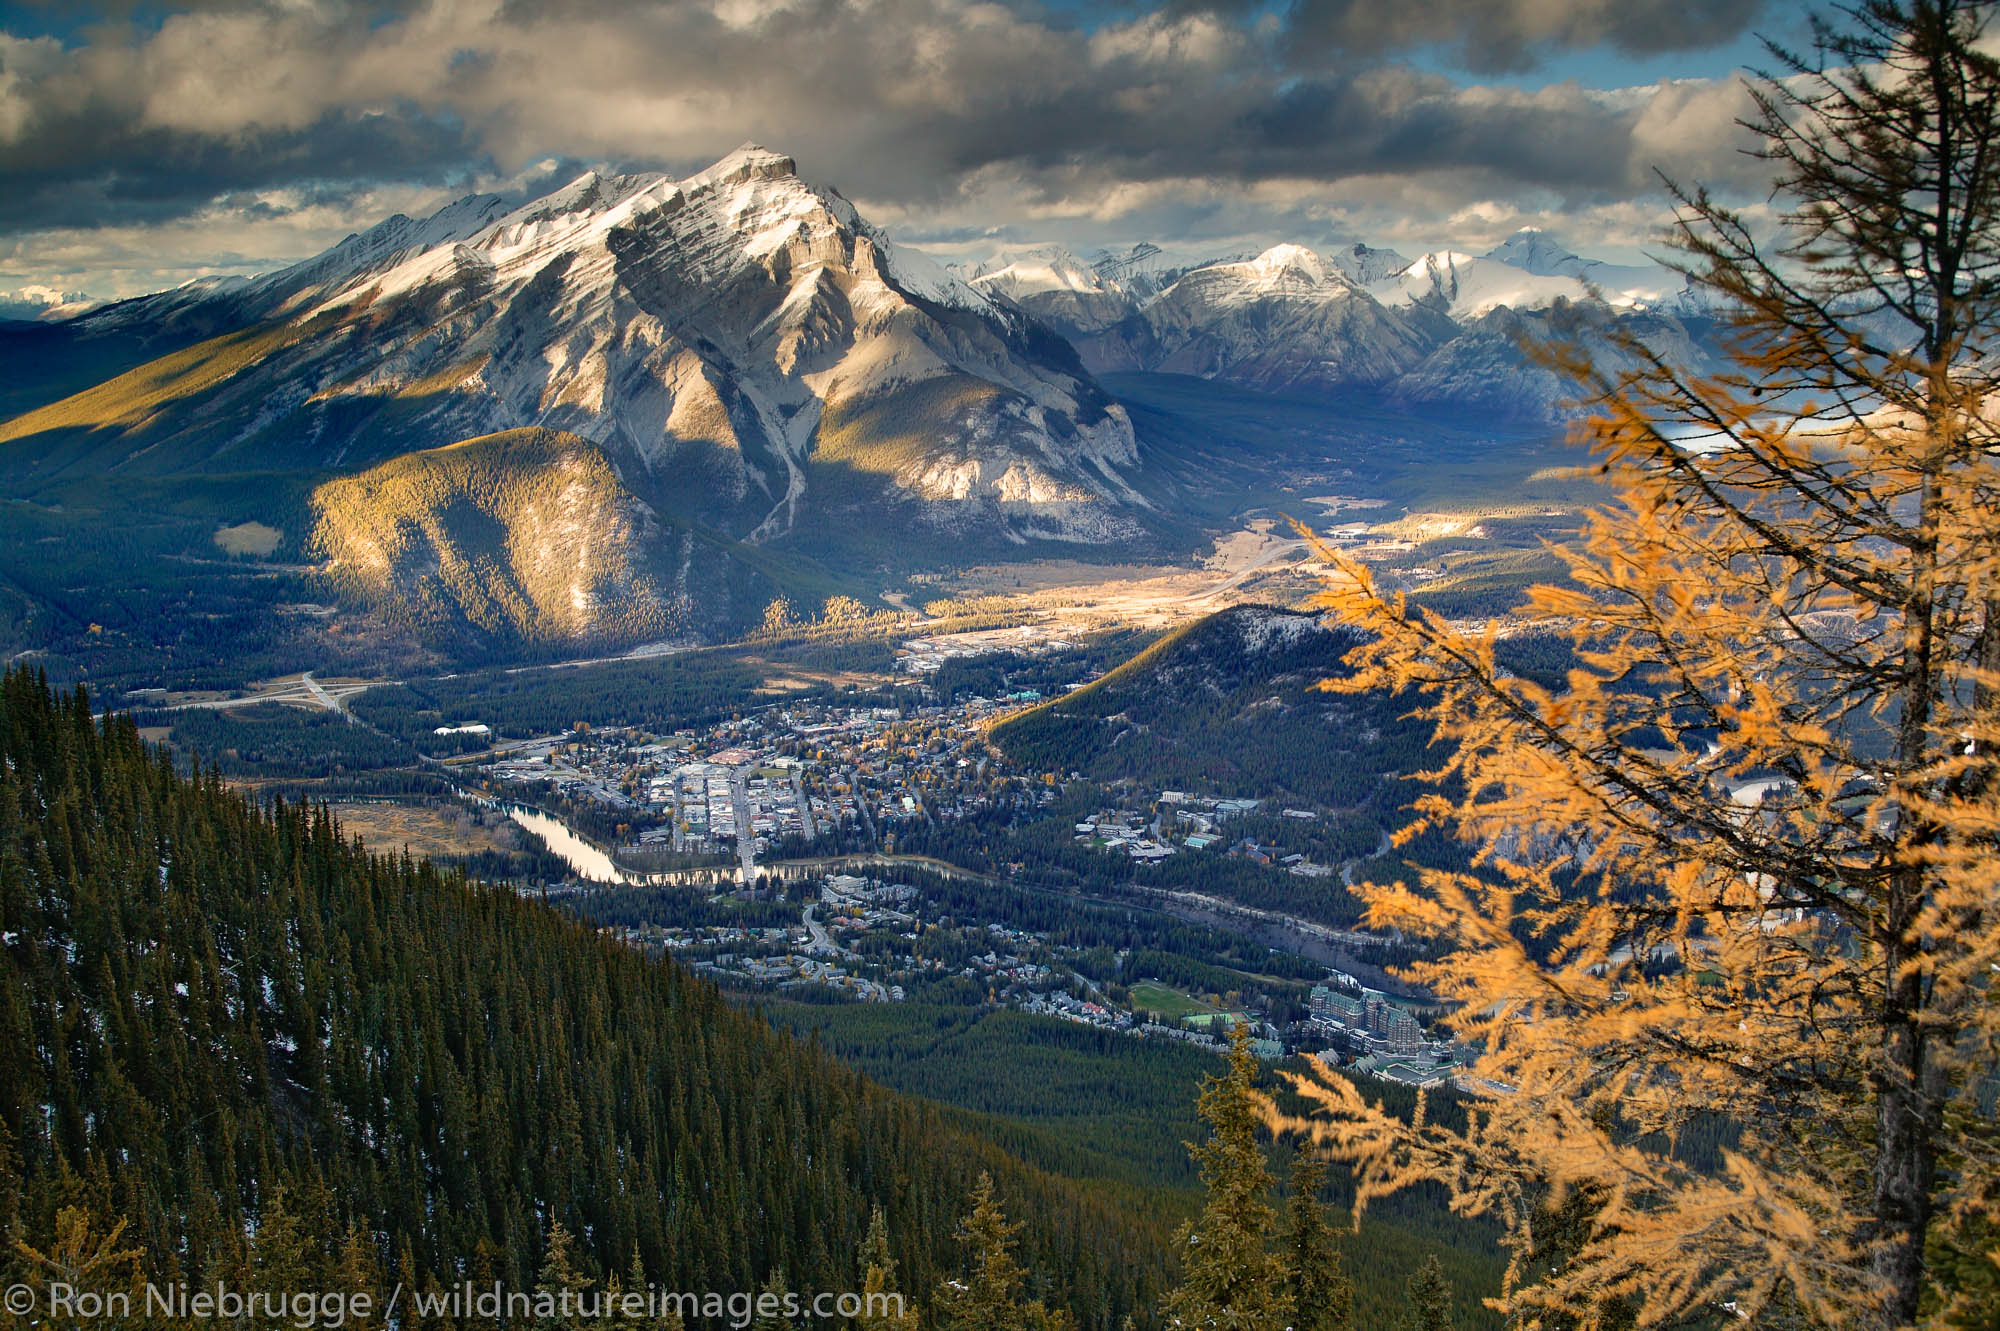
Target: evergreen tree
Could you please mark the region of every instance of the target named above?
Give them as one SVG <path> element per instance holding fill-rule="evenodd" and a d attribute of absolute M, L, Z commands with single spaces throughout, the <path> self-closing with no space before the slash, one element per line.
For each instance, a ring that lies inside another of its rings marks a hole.
<path fill-rule="evenodd" d="M 856 1248 L 878 1203 L 906 1217 L 896 1278 L 907 1288 L 933 1286 L 971 1181 L 986 1169 L 1024 1199 L 1026 1249 L 1067 1256 L 1062 1296 L 1106 1331 L 1164 1281 L 1166 1226 L 1101 1194 L 1031 1171 L 923 1103 L 890 1093 L 727 1002 L 708 981 L 602 937 L 561 914 L 413 858 L 368 856 L 322 807 L 253 803 L 211 774 L 183 775 L 122 717 L 93 721 L 87 700 L 54 697 L 33 672 L 0 673 L 0 931 L 16 941 L 0 948 L 0 1254 L 23 1268 L 15 1243 L 54 1253 L 64 1206 L 131 1217 L 126 1239 L 155 1279 L 254 1288 L 280 1272 L 311 1271 L 307 1288 L 433 1291 L 465 1281 L 523 1291 L 638 1261 L 663 1288 L 746 1289 L 776 1260 L 808 1289 L 852 1289 Z M 568 1276 L 542 1261 L 559 1217 Z"/>
<path fill-rule="evenodd" d="M 1538 1204 L 1528 1226 L 1526 1251 L 1520 1254 L 1517 1278 L 1528 1284 L 1558 1278 L 1593 1239 L 1608 1200 L 1601 1185 L 1583 1183 L 1559 1197 L 1548 1197 Z M 1629 1331 L 1634 1324 L 1633 1301 L 1620 1294 L 1606 1291 L 1587 1314 L 1566 1309 L 1549 1311 L 1542 1316 L 1543 1331 L 1575 1331 L 1587 1325 L 1591 1331 Z M 1768 1304 L 1760 1316 L 1760 1326 L 1771 1322 L 1772 1310 Z"/>
<path fill-rule="evenodd" d="M 787 1305 L 792 1297 L 782 1268 L 774 1268 L 757 1297 L 752 1331 L 795 1331 L 795 1325 Z"/>
<path fill-rule="evenodd" d="M 917 1331 L 916 1310 L 903 1299 L 895 1281 L 896 1264 L 890 1250 L 885 1214 L 879 1205 L 873 1212 L 860 1252 L 861 1291 L 863 1307 L 857 1322 L 862 1331 Z"/>
<path fill-rule="evenodd" d="M 1048 1310 L 1040 1299 L 1023 1301 L 1028 1273 L 1012 1254 L 1021 1224 L 1008 1222 L 998 1202 L 990 1175 L 981 1174 L 972 1194 L 973 1206 L 957 1233 L 966 1255 L 962 1276 L 943 1283 L 936 1298 L 936 1318 L 940 1331 L 1069 1331 L 1071 1323 L 1066 1313 Z"/>
<path fill-rule="evenodd" d="M 389 1293 L 384 1287 L 378 1254 L 372 1236 L 357 1223 L 350 1225 L 343 1240 L 335 1269 L 332 1289 L 350 1298 L 365 1293 L 373 1299 L 372 1307 L 379 1313 Z M 372 1315 L 365 1318 L 351 1318 L 349 1325 L 365 1331 L 380 1324 L 379 1317 Z"/>
<path fill-rule="evenodd" d="M 1226 1073 L 1207 1079 L 1198 1101 L 1198 1115 L 1211 1131 L 1207 1141 L 1189 1145 L 1208 1193 L 1204 1208 L 1176 1237 L 1183 1264 L 1181 1283 L 1166 1296 L 1162 1310 L 1171 1326 L 1189 1331 L 1276 1331 L 1290 1324 L 1292 1308 L 1285 1267 L 1270 1248 L 1276 1214 L 1268 1199 L 1272 1183 L 1258 1137 L 1257 1061 L 1250 1048 L 1247 1024 L 1239 1023 L 1234 1029 Z"/>
<path fill-rule="evenodd" d="M 560 1220 L 551 1224 L 536 1287 L 537 1331 L 582 1331 L 586 1324 L 579 1304 L 591 1282 L 578 1265 L 572 1237 Z"/>
<path fill-rule="evenodd" d="M 1451 1313 L 1452 1288 L 1444 1273 L 1438 1257 L 1434 1253 L 1427 1256 L 1407 1284 L 1408 1307 L 1399 1324 L 1399 1331 L 1457 1331 Z"/>
<path fill-rule="evenodd" d="M 1341 1256 L 1319 1195 L 1325 1176 L 1325 1162 L 1309 1150 L 1301 1150 L 1294 1160 L 1282 1237 L 1285 1282 L 1293 1312 L 1293 1326 L 1299 1331 L 1351 1331 L 1353 1323 L 1353 1285 L 1343 1269 Z"/>
<path fill-rule="evenodd" d="M 287 1188 L 274 1189 L 271 1201 L 264 1209 L 251 1249 L 251 1259 L 256 1289 L 269 1291 L 319 1290 L 323 1285 L 324 1265 L 318 1239 L 291 1206 Z"/>
<path fill-rule="evenodd" d="M 58 1282 L 78 1290 L 125 1295 L 136 1314 L 146 1309 L 143 1293 L 145 1252 L 136 1246 L 120 1246 L 126 1239 L 127 1221 L 120 1219 L 103 1229 L 85 1207 L 65 1206 L 58 1213 L 53 1241 L 43 1250 L 16 1238 L 13 1253 L 20 1261 L 22 1283 L 41 1291 Z M 53 1316 L 41 1321 L 31 1316 L 20 1319 L 20 1325 L 48 1327 L 56 1331 L 82 1331 L 95 1324 L 89 1319 L 69 1319 Z"/>

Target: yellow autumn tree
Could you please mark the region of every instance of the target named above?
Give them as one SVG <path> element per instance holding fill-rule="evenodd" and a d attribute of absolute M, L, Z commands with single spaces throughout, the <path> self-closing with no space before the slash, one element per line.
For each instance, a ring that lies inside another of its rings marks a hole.
<path fill-rule="evenodd" d="M 1503 1218 L 1516 1256 L 1501 1306 L 1524 1327 L 1660 1326 L 1735 1314 L 1831 1328 L 1970 1325 L 2000 1259 L 2000 1194 L 1989 1085 L 2000 1062 L 2000 707 L 2000 449 L 1993 411 L 2000 340 L 2000 68 L 1987 53 L 1990 5 L 1962 0 L 1864 0 L 1755 87 L 1754 128 L 1776 179 L 1773 217 L 1745 217 L 1697 190 L 1680 194 L 1675 259 L 1719 313 L 1727 369 L 1699 377 L 1627 340 L 1608 371 L 1572 347 L 1547 354 L 1585 387 L 1587 439 L 1611 498 L 1567 548 L 1561 585 L 1536 587 L 1510 629 L 1554 636 L 1573 656 L 1565 682 L 1548 688 L 1503 668 L 1497 627 L 1454 624 L 1378 587 L 1365 568 L 1338 560 L 1324 603 L 1372 636 L 1337 689 L 1415 689 L 1449 752 L 1413 827 L 1446 826 L 1476 848 L 1472 869 L 1366 889 L 1368 922 L 1441 939 L 1440 957 L 1413 972 L 1456 1009 L 1449 1023 L 1480 1050 L 1476 1075 L 1505 1089 L 1476 1103 L 1462 1128 L 1382 1114 L 1331 1071 L 1299 1079 L 1315 1111 L 1279 1124 L 1314 1138 L 1355 1170 L 1362 1204 L 1419 1180 L 1443 1180 L 1460 1208 Z M 1559 1260 L 1537 1259 L 1532 1221 L 1587 1199 Z M 1720 1159 L 1674 1148 L 1696 1134 L 1721 1135 Z"/>

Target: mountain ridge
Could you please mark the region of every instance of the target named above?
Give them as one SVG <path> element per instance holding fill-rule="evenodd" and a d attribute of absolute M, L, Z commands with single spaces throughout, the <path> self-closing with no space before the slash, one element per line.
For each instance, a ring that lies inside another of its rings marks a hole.
<path fill-rule="evenodd" d="M 963 269 L 969 284 L 1051 323 L 1075 343 L 1086 367 L 1098 375 L 1134 371 L 1191 374 L 1265 391 L 1333 394 L 1364 388 L 1413 409 L 1473 411 L 1519 422 L 1558 422 L 1573 414 L 1572 389 L 1528 354 L 1523 344 L 1582 332 L 1596 351 L 1615 356 L 1616 339 L 1605 335 L 1619 319 L 1645 319 L 1700 360 L 1699 337 L 1687 333 L 1682 317 L 1706 314 L 1674 271 L 1658 266 L 1620 266 L 1580 258 L 1529 227 L 1482 256 L 1439 250 L 1412 259 L 1360 243 L 1326 254 L 1285 242 L 1247 259 L 1215 259 L 1176 269 L 1165 283 L 1144 291 L 1121 284 L 1104 265 L 1091 266 L 1057 246 L 1005 253 L 1004 260 Z M 1571 307 L 1602 311 L 1610 319 L 1572 316 Z"/>
<path fill-rule="evenodd" d="M 852 405 L 924 380 L 958 376 L 994 386 L 979 419 L 935 432 L 934 459 L 1007 465 L 972 472 L 1034 472 L 1037 484 L 921 495 L 962 500 L 973 525 L 1041 520 L 1026 492 L 1057 491 L 1105 504 L 1131 504 L 1135 494 L 1116 477 L 1137 463 L 1129 421 L 1072 358 L 1035 339 L 1026 321 L 869 225 L 838 192 L 802 181 L 791 158 L 749 144 L 688 178 L 590 173 L 512 210 L 493 196 L 471 196 L 419 221 L 397 216 L 283 272 L 130 301 L 83 317 L 81 335 L 205 322 L 236 338 L 253 326 L 271 334 L 260 357 L 198 382 L 161 375 L 162 395 L 132 419 L 68 398 L 7 425 L 17 467 L 44 473 L 82 465 L 151 471 L 200 470 L 243 450 L 281 454 L 289 465 L 352 468 L 404 451 L 530 425 L 564 429 L 605 447 L 635 490 L 660 503 L 689 497 L 719 526 L 751 539 L 774 539 L 798 522 L 818 420 L 829 405 Z"/>

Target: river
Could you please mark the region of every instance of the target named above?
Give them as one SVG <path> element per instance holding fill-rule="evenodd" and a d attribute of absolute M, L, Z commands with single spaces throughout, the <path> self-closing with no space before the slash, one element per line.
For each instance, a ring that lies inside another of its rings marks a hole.
<path fill-rule="evenodd" d="M 563 859 L 578 876 L 588 881 L 604 883 L 627 883 L 636 881 L 632 876 L 619 869 L 605 852 L 575 834 L 565 823 L 537 809 L 512 804 L 505 806 L 509 817 L 541 839 L 549 851 Z"/>

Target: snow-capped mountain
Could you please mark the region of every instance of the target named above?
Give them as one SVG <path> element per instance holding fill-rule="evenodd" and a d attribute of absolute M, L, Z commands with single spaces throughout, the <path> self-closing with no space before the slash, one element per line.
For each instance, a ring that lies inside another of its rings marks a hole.
<path fill-rule="evenodd" d="M 1370 284 L 1369 291 L 1386 305 L 1398 307 L 1423 306 L 1447 315 L 1455 321 L 1476 319 L 1504 306 L 1516 310 L 1546 309 L 1560 300 L 1579 301 L 1591 299 L 1589 289 L 1580 279 L 1565 275 L 1535 274 L 1497 259 L 1481 258 L 1455 251 L 1439 251 L 1423 255 L 1401 271 Z"/>
<path fill-rule="evenodd" d="M 1136 310 L 1140 302 L 1121 281 L 1059 246 L 1044 246 L 1025 250 L 1004 252 L 962 273 L 970 285 L 983 293 L 997 295 L 1055 327 L 1066 330 L 1097 330 L 1118 322 Z"/>
<path fill-rule="evenodd" d="M 1372 293 L 1390 305 L 1428 304 L 1449 314 L 1456 320 L 1478 319 L 1503 306 L 1515 311 L 1545 310 L 1560 301 L 1594 301 L 1618 310 L 1675 308 L 1684 300 L 1685 278 L 1660 265 L 1618 265 L 1580 257 L 1550 240 L 1543 231 L 1526 227 L 1481 257 L 1449 250 L 1426 254 L 1398 271 L 1367 283 Z"/>
<path fill-rule="evenodd" d="M 560 429 L 602 447 L 636 493 L 749 539 L 777 538 L 798 523 L 819 465 L 824 425 L 840 422 L 838 469 L 886 485 L 888 497 L 926 504 L 925 518 L 1095 539 L 1119 528 L 1110 512 L 1139 502 L 1121 475 L 1137 458 L 1123 410 L 1019 314 L 871 227 L 839 193 L 801 180 L 790 158 L 749 145 L 694 176 L 586 174 L 551 194 L 511 209 L 490 195 L 464 199 L 421 221 L 397 216 L 301 265 L 266 277 L 126 302 L 91 317 L 105 330 L 180 318 L 259 331 L 254 355 L 220 383 L 187 384 L 176 417 L 132 435 L 146 465 L 234 466 L 274 448 L 294 464 L 352 468 L 415 449 L 527 426 Z"/>
<path fill-rule="evenodd" d="M 977 289 L 871 226 L 839 192 L 802 180 L 790 158 L 749 145 L 693 176 L 587 174 L 525 205 L 477 195 L 420 219 L 396 216 L 280 273 L 199 283 L 95 311 L 52 332 L 95 386 L 0 423 L 7 472 L 32 481 L 103 474 L 278 473 L 311 490 L 310 516 L 287 536 L 329 583 L 328 599 L 374 611 L 429 643 L 604 642 L 733 631 L 783 595 L 809 613 L 834 578 L 921 565 L 939 550 L 996 552 L 1040 541 L 1102 543 L 1139 535 L 1149 503 L 1131 484 L 1139 458 L 1130 421 L 1062 341 L 1012 303 Z"/>
<path fill-rule="evenodd" d="M 1068 335 L 1098 332 L 1134 314 L 1187 272 L 1227 260 L 1178 258 L 1146 241 L 1121 251 L 1101 251 L 1086 260 L 1058 244 L 1000 251 L 979 264 L 961 266 L 952 270 L 974 288 L 1021 309 Z"/>
<path fill-rule="evenodd" d="M 1205 265 L 1182 276 L 1126 320 L 1078 343 L 1086 364 L 1096 371 L 1145 370 L 1220 378 L 1266 390 L 1326 389 L 1354 383 L 1373 384 L 1390 380 L 1418 364 L 1430 340 L 1406 318 L 1382 306 L 1337 269 L 1303 246 L 1279 245 L 1249 260 Z"/>
<path fill-rule="evenodd" d="M 1410 266 L 1410 259 L 1391 249 L 1371 247 L 1361 242 L 1339 250 L 1328 255 L 1328 260 L 1356 284 L 1366 286 L 1395 275 Z"/>
<path fill-rule="evenodd" d="M 1529 228 L 1482 256 L 1446 250 L 1407 259 L 1394 251 L 1356 243 L 1323 256 L 1299 245 L 1278 245 L 1252 258 L 1164 269 L 1157 247 L 1142 244 L 1123 257 L 1084 262 L 1054 247 L 1006 255 L 966 272 L 972 286 L 1044 320 L 1071 340 L 1092 372 L 1150 371 L 1216 378 L 1263 390 L 1326 392 L 1364 386 L 1413 408 L 1443 406 L 1518 419 L 1553 420 L 1568 414 L 1574 390 L 1524 351 L 1523 342 L 1578 335 L 1610 352 L 1606 319 L 1701 314 L 1679 275 L 1661 266 L 1621 266 L 1581 258 Z M 1164 284 L 1149 292 L 1137 274 L 1164 271 Z M 1675 323 L 1664 335 L 1695 350 L 1695 342 Z"/>
<path fill-rule="evenodd" d="M 1599 260 L 1584 259 L 1551 240 L 1539 227 L 1524 227 L 1500 245 L 1487 252 L 1486 257 L 1536 275 L 1572 277 L 1594 288 L 1601 300 L 1615 308 L 1659 308 L 1681 302 L 1686 292 L 1685 277 L 1659 264 L 1618 265 Z"/>
<path fill-rule="evenodd" d="M 1209 263 L 1229 260 L 1211 255 L 1190 258 L 1186 255 L 1176 255 L 1151 242 L 1140 242 L 1120 251 L 1103 250 L 1093 255 L 1091 263 L 1095 271 L 1118 285 L 1138 301 L 1149 300 L 1186 272 Z"/>

